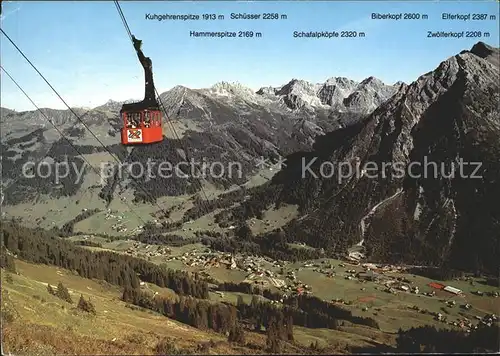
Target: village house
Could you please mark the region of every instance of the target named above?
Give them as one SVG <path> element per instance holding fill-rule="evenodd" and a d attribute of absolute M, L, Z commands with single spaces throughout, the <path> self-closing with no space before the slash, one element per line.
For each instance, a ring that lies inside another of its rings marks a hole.
<path fill-rule="evenodd" d="M 381 277 L 380 274 L 377 273 L 372 270 L 370 270 L 366 272 L 361 272 L 357 274 L 357 277 L 361 279 L 372 281 L 376 281 L 377 280 Z"/>
<path fill-rule="evenodd" d="M 456 295 L 461 295 L 462 293 L 462 291 L 458 289 L 451 286 L 447 286 L 443 288 L 443 290 Z"/>

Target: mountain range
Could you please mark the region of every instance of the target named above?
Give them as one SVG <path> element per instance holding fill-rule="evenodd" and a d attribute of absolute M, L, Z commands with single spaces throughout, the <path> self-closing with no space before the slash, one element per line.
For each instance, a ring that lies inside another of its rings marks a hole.
<path fill-rule="evenodd" d="M 186 156 L 185 148 L 189 146 L 191 156 L 195 159 L 207 158 L 212 161 L 241 162 L 244 170 L 244 175 L 251 175 L 255 169 L 254 160 L 263 157 L 276 159 L 299 150 L 309 150 L 316 136 L 359 120 L 363 113 L 371 110 L 379 103 L 389 98 L 396 88 L 371 77 L 359 83 L 342 78 L 333 78 L 320 85 L 294 80 L 275 90 L 272 96 L 262 88 L 257 93 L 237 83 L 218 82 L 212 88 L 195 90 L 179 86 L 161 95 L 162 102 L 171 120 L 165 127 L 166 141 L 156 146 L 132 150 L 131 159 L 143 161 L 150 157 L 160 159 L 167 156 L 172 163 L 182 161 Z M 118 113 L 123 102 L 110 101 L 89 111 L 78 107 L 73 109 L 93 132 L 88 131 L 69 110 L 42 109 L 42 113 L 37 111 L 17 112 L 2 108 L 2 142 L 4 183 L 14 180 L 21 173 L 23 164 L 29 160 L 37 161 L 48 155 L 57 160 L 79 155 L 46 119 L 51 120 L 72 144 L 78 146 L 80 153 L 88 154 L 106 151 L 94 136 L 110 150 L 122 158 L 129 154 L 119 143 L 120 122 Z M 39 185 L 41 181 L 21 178 L 5 194 L 6 203 L 27 202 L 42 191 L 30 189 L 32 184 Z M 187 192 L 185 181 L 169 183 L 170 191 L 152 189 L 151 193 L 156 197 Z M 47 181 L 44 192 L 56 197 L 66 193 Z M 237 178 L 213 181 L 217 185 L 223 187 L 246 180 Z M 77 188 L 67 188 L 74 192 Z"/>
<path fill-rule="evenodd" d="M 371 260 L 447 266 L 457 268 L 496 271 L 499 256 L 500 212 L 496 199 L 500 193 L 499 50 L 479 41 L 471 48 L 445 60 L 434 70 L 421 76 L 409 85 L 401 82 L 388 85 L 373 77 L 358 82 L 342 77 L 331 78 L 320 84 L 294 79 L 279 88 L 265 87 L 255 92 L 239 84 L 221 82 L 208 89 L 191 89 L 178 86 L 160 95 L 170 119 L 164 130 L 167 139 L 156 145 L 124 149 L 119 143 L 120 122 L 118 114 L 122 103 L 112 101 L 91 110 L 75 109 L 106 149 L 83 127 L 69 110 L 41 109 L 77 148 L 78 152 L 37 111 L 19 112 L 1 108 L 3 196 L 6 211 L 12 215 L 23 216 L 19 206 L 46 205 L 55 200 L 77 201 L 102 208 L 130 194 L 137 204 L 150 204 L 160 197 L 193 194 L 199 191 L 194 178 L 131 179 L 128 175 L 108 179 L 104 188 L 98 184 L 100 177 L 87 168 L 82 180 L 77 181 L 74 172 L 57 185 L 49 179 L 26 179 L 19 176 L 25 162 L 46 158 L 50 164 L 66 160 L 82 166 L 84 157 L 96 167 L 104 160 L 112 161 L 107 149 L 118 159 L 144 163 L 149 159 L 169 161 L 174 164 L 189 159 L 240 163 L 243 169 L 243 177 L 206 178 L 206 182 L 221 191 L 243 185 L 258 171 L 255 162 L 261 158 L 277 163 L 285 156 L 285 164 L 270 180 L 257 188 L 245 190 L 245 199 L 232 207 L 225 207 L 224 223 L 235 224 L 240 220 L 253 217 L 255 209 L 293 205 L 298 206 L 299 216 L 281 226 L 281 238 L 288 242 L 300 242 L 335 254 L 357 245 Z M 404 168 L 407 174 L 369 177 L 366 172 L 340 179 L 338 173 L 326 176 L 321 169 L 342 162 L 363 167 L 368 163 Z M 448 173 L 429 176 L 424 174 L 425 162 L 434 162 Z M 472 163 L 460 171 L 458 162 Z M 305 177 L 304 162 L 312 162 Z"/>

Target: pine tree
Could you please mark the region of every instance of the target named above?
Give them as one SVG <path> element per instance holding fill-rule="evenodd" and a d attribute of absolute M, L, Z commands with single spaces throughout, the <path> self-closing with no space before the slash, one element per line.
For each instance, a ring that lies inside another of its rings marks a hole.
<path fill-rule="evenodd" d="M 247 223 L 243 223 L 235 230 L 235 234 L 240 240 L 247 241 L 251 241 L 253 237 L 253 235 L 252 231 L 248 225 Z"/>
<path fill-rule="evenodd" d="M 238 295 L 237 300 L 237 306 L 239 310 L 244 304 L 245 306 L 245 303 L 242 296 L 240 295 Z"/>
<path fill-rule="evenodd" d="M 165 313 L 168 317 L 172 317 L 175 318 L 174 304 L 173 304 L 171 300 L 167 299 L 164 303 L 165 305 L 164 307 Z"/>
<path fill-rule="evenodd" d="M 69 303 L 73 303 L 71 296 L 69 293 L 68 289 L 60 282 L 58 283 L 56 295 L 61 299 L 66 301 Z"/>
<path fill-rule="evenodd" d="M 199 316 L 199 328 L 203 329 L 207 329 L 208 327 L 208 317 L 207 308 L 205 304 L 203 303 L 198 303 L 197 308 L 197 312 Z"/>
<path fill-rule="evenodd" d="M 311 342 L 310 347 L 311 350 L 314 351 L 319 351 L 320 349 L 320 347 L 318 341 L 316 340 L 315 342 Z"/>
<path fill-rule="evenodd" d="M 238 324 L 237 324 L 230 330 L 229 334 L 228 339 L 229 342 L 233 342 L 243 344 L 245 343 L 245 334 L 242 327 Z"/>
<path fill-rule="evenodd" d="M 253 295 L 251 300 L 251 304 L 250 305 L 252 309 L 256 309 L 259 305 L 260 303 L 258 297 L 255 295 Z"/>
<path fill-rule="evenodd" d="M 256 314 L 253 318 L 252 320 L 254 325 L 254 330 L 258 332 L 261 331 L 262 325 L 262 318 L 260 314 Z"/>
<path fill-rule="evenodd" d="M 134 303 L 134 301 L 135 301 L 136 289 L 126 286 L 124 289 L 122 297 L 123 302 Z"/>
<path fill-rule="evenodd" d="M 96 311 L 94 305 L 88 299 L 88 301 L 84 299 L 83 295 L 81 295 L 78 303 L 77 308 L 85 312 L 90 313 L 95 315 L 96 313 Z"/>
<path fill-rule="evenodd" d="M 208 309 L 208 316 L 209 328 L 214 330 L 217 331 L 219 327 L 218 319 L 217 314 L 216 306 L 211 304 Z"/>
<path fill-rule="evenodd" d="M 14 260 L 13 256 L 9 255 L 3 248 L 0 252 L 0 267 L 5 269 L 10 272 L 15 273 L 16 273 L 15 263 Z"/>
<path fill-rule="evenodd" d="M 256 331 L 260 331 L 263 323 L 262 317 L 261 304 L 258 297 L 255 295 L 253 295 L 251 300 L 250 307 L 248 312 L 253 316 L 252 320 L 253 318 L 254 327 Z"/>
<path fill-rule="evenodd" d="M 266 343 L 268 351 L 272 353 L 281 353 L 281 349 L 282 347 L 281 342 L 279 338 L 279 331 L 277 327 L 276 320 L 275 318 L 272 318 L 269 323 L 269 326 L 267 330 L 267 339 Z"/>
<path fill-rule="evenodd" d="M 286 319 L 286 335 L 288 340 L 290 341 L 294 341 L 293 330 L 293 318 L 290 314 Z"/>

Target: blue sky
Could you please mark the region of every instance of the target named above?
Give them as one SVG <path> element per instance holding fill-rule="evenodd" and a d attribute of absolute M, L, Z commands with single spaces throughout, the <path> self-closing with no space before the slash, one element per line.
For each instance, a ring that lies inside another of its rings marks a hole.
<path fill-rule="evenodd" d="M 445 39 L 427 38 L 427 31 L 477 31 L 490 32 L 490 37 L 481 40 L 498 47 L 498 20 L 474 21 L 448 21 L 440 19 L 442 12 L 498 14 L 498 1 L 413 2 L 409 1 L 361 2 L 278 1 L 237 2 L 199 1 L 191 2 L 169 1 L 122 1 L 121 6 L 133 33 L 143 41 L 143 51 L 152 59 L 157 90 L 162 92 L 179 85 L 195 88 L 209 87 L 219 81 L 236 81 L 255 89 L 269 85 L 276 86 L 284 84 L 293 78 L 322 82 L 335 75 L 360 80 L 372 75 L 388 83 L 400 80 L 411 82 L 420 75 L 435 68 L 440 62 L 464 49 L 469 49 L 479 38 Z M 109 100 L 141 99 L 143 95 L 143 72 L 114 5 L 112 1 L 19 2 L 9 1 L 3 3 L 1 27 L 25 53 L 71 106 L 95 107 Z M 2 35 L 1 63 L 40 107 L 65 108 L 63 104 Z M 19 110 L 34 110 L 33 106 L 2 72 L 1 106 Z M 367 33 L 365 38 L 306 39 L 293 38 L 293 31 L 337 31 L 352 30 Z M 222 14 L 227 19 L 212 21 L 160 21 L 144 19 L 146 14 Z M 233 31 L 248 30 L 262 33 L 262 38 L 192 38 L 189 31 Z M 430 16 L 427 20 L 371 20 L 372 12 L 383 13 L 416 12 Z M 229 20 L 230 13 L 278 13 L 287 15 L 287 20 Z"/>

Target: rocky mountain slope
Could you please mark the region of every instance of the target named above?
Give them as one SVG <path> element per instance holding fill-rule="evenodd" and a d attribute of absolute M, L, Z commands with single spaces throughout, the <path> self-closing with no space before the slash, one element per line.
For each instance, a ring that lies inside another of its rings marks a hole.
<path fill-rule="evenodd" d="M 499 50 L 480 42 L 469 51 L 465 51 L 444 61 L 433 71 L 423 75 L 410 85 L 401 85 L 397 93 L 379 107 L 365 119 L 353 125 L 318 137 L 313 151 L 295 153 L 287 157 L 287 166 L 274 177 L 265 196 L 271 197 L 269 202 L 299 204 L 303 216 L 289 224 L 285 229 L 287 241 L 302 241 L 314 247 L 320 247 L 334 251 L 344 251 L 353 244 L 365 245 L 370 259 L 418 264 L 432 264 L 497 272 L 499 256 L 500 222 L 500 210 L 497 200 L 500 195 L 500 137 L 498 64 Z M 350 175 L 344 170 L 341 178 L 338 170 L 331 175 L 331 166 L 338 167 L 341 162 L 350 165 L 355 173 Z"/>
<path fill-rule="evenodd" d="M 367 78 L 359 83 L 344 77 L 333 77 L 321 84 L 313 84 L 303 80 L 294 79 L 285 85 L 279 88 L 273 88 L 269 87 L 260 89 L 257 93 L 271 99 L 276 97 L 291 109 L 295 110 L 300 108 L 315 109 L 324 108 L 355 112 L 367 113 L 371 112 L 395 93 L 397 88 L 403 83 L 399 82 L 393 85 L 387 85 L 378 79 L 373 77 Z"/>

